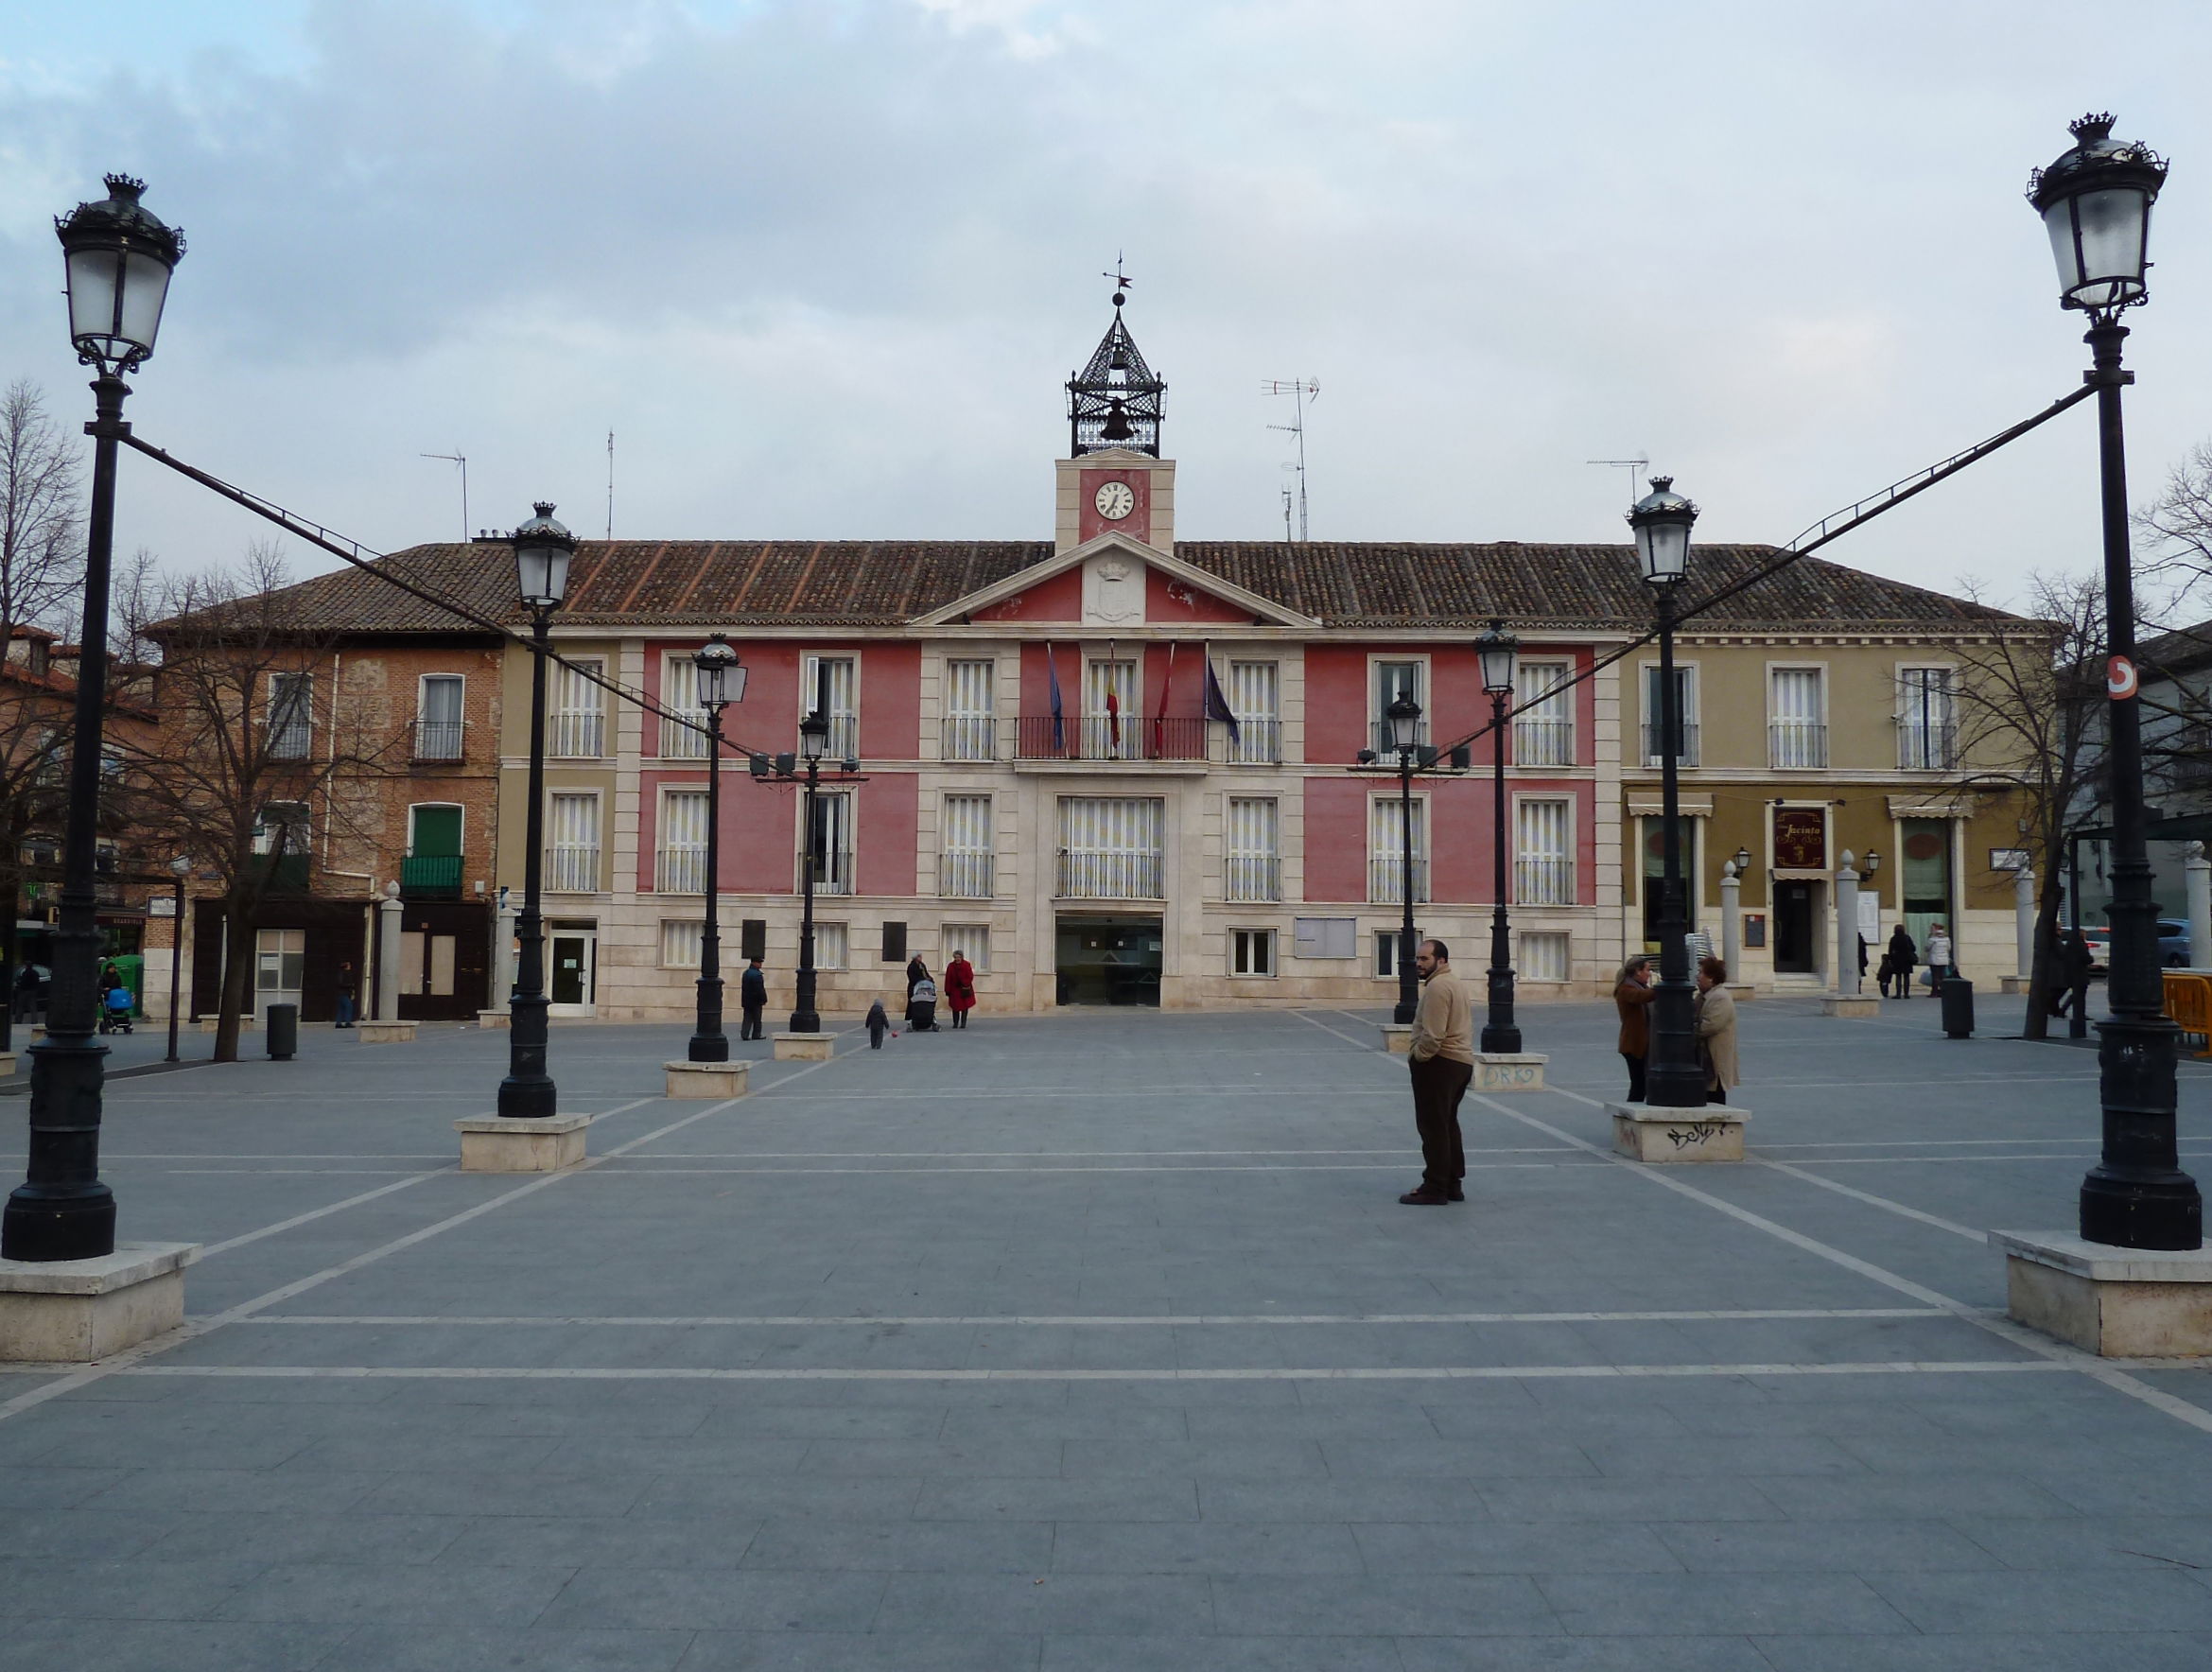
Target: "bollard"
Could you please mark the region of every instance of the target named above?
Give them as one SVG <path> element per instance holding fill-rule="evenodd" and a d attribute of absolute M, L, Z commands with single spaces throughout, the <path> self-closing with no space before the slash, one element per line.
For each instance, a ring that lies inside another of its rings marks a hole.
<path fill-rule="evenodd" d="M 272 1060 L 290 1061 L 296 1053 L 298 1025 L 298 1005 L 290 1003 L 273 1003 L 267 1007 L 265 1025 L 268 1055 Z"/>
<path fill-rule="evenodd" d="M 1945 979 L 1941 998 L 1941 1017 L 1943 1032 L 1951 1038 L 1967 1038 L 1972 1036 L 1975 1025 L 1974 1007 L 1974 989 L 1971 982 L 1954 974 Z"/>

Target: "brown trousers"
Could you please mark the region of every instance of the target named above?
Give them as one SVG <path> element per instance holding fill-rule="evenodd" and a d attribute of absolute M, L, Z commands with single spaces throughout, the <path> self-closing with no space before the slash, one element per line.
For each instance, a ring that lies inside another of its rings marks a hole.
<path fill-rule="evenodd" d="M 1472 1079 L 1472 1064 L 1438 1057 L 1409 1062 L 1417 1127 L 1422 1150 L 1424 1189 L 1445 1192 L 1458 1187 L 1466 1175 L 1458 1107 Z"/>

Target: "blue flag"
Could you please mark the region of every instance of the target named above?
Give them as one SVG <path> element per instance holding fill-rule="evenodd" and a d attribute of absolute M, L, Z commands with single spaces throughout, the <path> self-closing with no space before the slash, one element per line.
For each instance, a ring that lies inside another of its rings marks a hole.
<path fill-rule="evenodd" d="M 1227 726 L 1231 740 L 1241 743 L 1241 728 L 1237 718 L 1228 702 L 1218 683 L 1209 649 L 1206 658 L 1205 682 L 1203 703 L 1207 718 L 1223 722 Z"/>
<path fill-rule="evenodd" d="M 1064 753 L 1065 746 L 1061 692 L 1052 645 L 1048 642 L 1048 672 L 1052 723 L 1052 747 L 1054 754 Z"/>

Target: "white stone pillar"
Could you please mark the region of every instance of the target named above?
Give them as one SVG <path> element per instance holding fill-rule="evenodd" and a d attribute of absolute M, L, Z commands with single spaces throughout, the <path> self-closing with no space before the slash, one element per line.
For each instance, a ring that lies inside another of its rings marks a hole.
<path fill-rule="evenodd" d="M 1861 991 L 1858 953 L 1857 891 L 1860 879 L 1854 867 L 1854 854 L 1846 849 L 1841 856 L 1842 863 L 1835 878 L 1837 930 L 1836 994 L 1839 997 L 1856 997 Z"/>
<path fill-rule="evenodd" d="M 1731 984 L 1740 984 L 1746 979 L 1740 967 L 1741 936 L 1740 926 L 1740 897 L 1741 881 L 1732 858 L 1724 862 L 1720 885 L 1721 898 L 1721 957 L 1728 969 L 1728 979 Z"/>
<path fill-rule="evenodd" d="M 403 909 L 397 881 L 386 886 L 386 897 L 379 903 L 374 1020 L 397 1022 L 401 949 L 401 924 Z"/>
<path fill-rule="evenodd" d="M 515 978 L 515 920 L 518 914 L 508 890 L 502 887 L 496 917 L 494 957 L 494 983 L 489 1001 L 493 1008 L 503 1008 L 510 1003 Z"/>
<path fill-rule="evenodd" d="M 2031 867 L 2023 866 L 2016 875 L 2014 887 L 2015 900 L 2017 975 L 2024 983 L 2032 977 L 2036 914 L 2035 877 Z"/>
<path fill-rule="evenodd" d="M 2212 967 L 2212 862 L 2205 856 L 2203 844 L 2191 844 L 2191 852 L 2185 863 L 2191 966 L 2197 967 Z"/>

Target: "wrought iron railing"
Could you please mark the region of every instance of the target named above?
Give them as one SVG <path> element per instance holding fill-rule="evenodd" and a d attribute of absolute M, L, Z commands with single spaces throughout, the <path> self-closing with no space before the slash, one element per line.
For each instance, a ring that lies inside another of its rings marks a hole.
<path fill-rule="evenodd" d="M 859 758 L 857 713 L 831 713 L 827 717 L 828 728 L 824 747 L 824 760 L 828 763 Z M 803 738 L 798 743 L 803 749 Z"/>
<path fill-rule="evenodd" d="M 1564 857 L 1516 857 L 1514 863 L 1516 903 L 1527 905 L 1570 905 L 1575 903 L 1575 866 L 1572 859 Z"/>
<path fill-rule="evenodd" d="M 940 895 L 949 897 L 972 898 L 991 898 L 994 892 L 994 855 L 989 851 L 946 851 L 940 855 Z"/>
<path fill-rule="evenodd" d="M 1162 896 L 1162 855 L 1157 852 L 1068 848 L 1059 852 L 1056 892 L 1059 897 L 1099 899 L 1159 899 Z"/>
<path fill-rule="evenodd" d="M 655 884 L 657 892 L 667 894 L 705 894 L 705 852 L 704 846 L 682 845 L 664 847 L 656 853 Z"/>
<path fill-rule="evenodd" d="M 1368 901 L 1375 904 L 1403 904 L 1405 899 L 1403 889 L 1404 871 L 1401 855 L 1370 857 Z M 1430 899 L 1428 867 L 1425 858 L 1417 855 L 1413 861 L 1414 900 L 1418 902 Z"/>
<path fill-rule="evenodd" d="M 854 856 L 850 851 L 836 851 L 814 856 L 814 892 L 818 895 L 849 895 L 853 892 Z M 795 874 L 794 889 L 803 888 L 805 862 L 803 858 Z"/>
<path fill-rule="evenodd" d="M 600 709 L 555 710 L 547 716 L 547 753 L 549 757 L 569 758 L 598 758 L 604 754 L 604 711 Z"/>
<path fill-rule="evenodd" d="M 1387 719 L 1371 721 L 1369 747 L 1385 761 L 1395 761 L 1397 754 L 1394 727 Z M 1429 723 L 1425 717 L 1416 722 L 1414 742 L 1417 748 L 1430 741 Z"/>
<path fill-rule="evenodd" d="M 941 758 L 947 760 L 968 761 L 990 761 L 996 758 L 996 719 L 989 715 L 949 715 L 941 720 Z"/>
<path fill-rule="evenodd" d="M 1135 760 L 1203 760 L 1206 757 L 1206 721 L 1198 718 L 1154 719 L 1123 715 L 1116 722 L 1104 715 L 1062 716 L 1057 723 L 1050 714 L 1021 716 L 1019 724 L 1019 755 L 1021 759 Z"/>
<path fill-rule="evenodd" d="M 463 756 L 463 722 L 457 720 L 417 719 L 413 723 L 411 758 L 417 761 L 443 761 L 461 760 Z"/>
<path fill-rule="evenodd" d="M 1898 767 L 1904 771 L 1954 771 L 1959 765 L 1956 727 L 1948 724 L 1922 725 L 1913 721 L 1900 724 L 1898 735 Z"/>
<path fill-rule="evenodd" d="M 1677 764 L 1685 767 L 1697 767 L 1699 763 L 1699 727 L 1697 723 L 1685 722 L 1679 727 L 1681 743 Z M 1657 766 L 1663 760 L 1664 752 L 1662 727 L 1654 721 L 1642 726 L 1644 758 L 1647 766 Z"/>
<path fill-rule="evenodd" d="M 403 898 L 425 899 L 449 899 L 461 897 L 463 862 L 460 855 L 443 856 L 409 856 L 402 859 L 399 879 Z"/>
<path fill-rule="evenodd" d="M 1513 759 L 1516 764 L 1526 766 L 1545 765 L 1564 766 L 1573 764 L 1573 723 L 1572 719 L 1530 717 L 1513 721 Z"/>
<path fill-rule="evenodd" d="M 1275 855 L 1233 854 L 1227 856 L 1225 873 L 1225 898 L 1231 902 L 1273 902 L 1280 899 L 1280 859 Z"/>
<path fill-rule="evenodd" d="M 1240 719 L 1237 736 L 1231 737 L 1224 726 L 1224 758 L 1228 763 L 1247 764 L 1275 764 L 1281 760 L 1280 722 L 1273 718 L 1246 717 Z"/>
<path fill-rule="evenodd" d="M 601 849 L 599 845 L 553 844 L 547 848 L 545 887 L 550 891 L 571 893 L 591 893 L 599 891 Z"/>
<path fill-rule="evenodd" d="M 311 750 L 311 723 L 304 716 L 272 720 L 268 734 L 268 757 L 271 759 L 304 759 L 309 757 Z"/>
<path fill-rule="evenodd" d="M 1824 769 L 1828 763 L 1827 728 L 1824 723 L 1803 720 L 1774 720 L 1769 723 L 1769 767 L 1776 769 Z"/>

